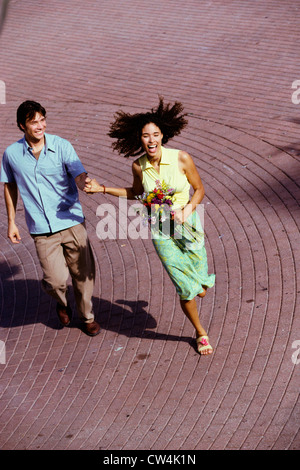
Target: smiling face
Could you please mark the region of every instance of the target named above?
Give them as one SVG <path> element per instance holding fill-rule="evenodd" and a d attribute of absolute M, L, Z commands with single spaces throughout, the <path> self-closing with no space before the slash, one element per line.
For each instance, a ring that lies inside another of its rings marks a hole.
<path fill-rule="evenodd" d="M 149 158 L 160 157 L 161 155 L 161 147 L 162 143 L 163 135 L 159 127 L 152 123 L 148 123 L 143 127 L 141 136 L 141 140 L 142 146 L 146 153 Z"/>
<path fill-rule="evenodd" d="M 21 126 L 25 133 L 25 137 L 28 142 L 36 143 L 41 142 L 41 141 L 44 137 L 44 133 L 46 128 L 46 117 L 41 114 L 37 112 L 33 118 L 31 119 L 27 119 L 25 123 L 25 126 Z"/>

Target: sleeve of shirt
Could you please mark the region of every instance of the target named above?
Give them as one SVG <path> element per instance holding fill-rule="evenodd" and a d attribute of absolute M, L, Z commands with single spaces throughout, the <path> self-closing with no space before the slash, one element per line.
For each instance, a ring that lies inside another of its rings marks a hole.
<path fill-rule="evenodd" d="M 87 173 L 71 143 L 67 141 L 64 142 L 63 157 L 65 166 L 68 173 L 72 175 L 73 178 L 75 178 L 82 173 Z"/>
<path fill-rule="evenodd" d="M 6 151 L 5 151 L 3 155 L 1 166 L 0 181 L 0 182 L 7 183 L 14 183 L 15 181 L 14 175 L 9 163 L 8 158 Z"/>

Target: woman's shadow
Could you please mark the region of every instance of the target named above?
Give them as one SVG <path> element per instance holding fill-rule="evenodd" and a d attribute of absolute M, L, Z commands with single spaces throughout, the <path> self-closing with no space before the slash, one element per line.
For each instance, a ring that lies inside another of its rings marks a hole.
<path fill-rule="evenodd" d="M 19 266 L 10 266 L 5 263 L 0 263 L 0 328 L 13 328 L 37 323 L 41 323 L 52 329 L 63 329 L 55 312 L 56 302 L 42 290 L 40 281 L 31 279 L 18 279 Z M 184 341 L 192 345 L 192 338 L 156 332 L 157 321 L 147 310 L 148 302 L 141 300 L 118 299 L 114 302 L 97 297 L 93 297 L 93 302 L 95 318 L 100 324 L 103 330 L 112 331 L 119 335 L 124 335 L 128 337 L 139 337 L 153 340 Z M 77 315 L 73 292 L 70 285 L 70 301 L 73 312 L 73 318 L 69 328 L 81 328 L 81 323 Z"/>

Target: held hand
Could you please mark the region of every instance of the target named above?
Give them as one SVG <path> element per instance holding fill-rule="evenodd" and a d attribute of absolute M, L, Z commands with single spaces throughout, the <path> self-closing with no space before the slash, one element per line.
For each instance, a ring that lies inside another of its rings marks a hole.
<path fill-rule="evenodd" d="M 14 222 L 10 222 L 8 226 L 8 237 L 11 241 L 12 243 L 17 244 L 19 243 L 21 239 L 18 228 L 17 227 Z"/>
<path fill-rule="evenodd" d="M 88 192 L 90 189 L 91 185 L 91 181 L 92 181 L 90 177 L 89 179 L 88 175 L 85 180 L 85 185 L 83 189 L 83 191 Z"/>
<path fill-rule="evenodd" d="M 83 190 L 85 192 L 91 194 L 97 192 L 104 192 L 104 186 L 102 186 L 98 183 L 96 179 L 90 179 L 88 176 L 85 180 L 85 186 Z"/>

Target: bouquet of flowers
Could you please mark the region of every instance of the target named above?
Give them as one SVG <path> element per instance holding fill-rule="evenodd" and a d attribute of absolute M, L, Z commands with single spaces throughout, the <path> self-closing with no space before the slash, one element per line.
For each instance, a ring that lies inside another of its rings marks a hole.
<path fill-rule="evenodd" d="M 173 188 L 169 188 L 165 181 L 155 180 L 156 187 L 150 192 L 145 192 L 141 195 L 136 197 L 143 205 L 147 209 L 141 214 L 146 223 L 150 224 L 153 234 L 156 231 L 176 239 L 180 244 L 180 240 L 184 239 L 184 244 L 186 249 L 192 250 L 201 248 L 204 242 L 204 235 L 199 218 L 200 228 L 197 224 L 197 218 L 195 226 L 186 221 L 182 224 L 176 223 L 174 219 L 174 211 L 172 208 L 175 191 Z"/>
<path fill-rule="evenodd" d="M 147 209 L 146 214 L 144 213 L 141 215 L 151 224 L 155 224 L 158 222 L 162 222 L 166 220 L 168 213 L 173 219 L 173 211 L 171 210 L 173 202 L 174 189 L 168 187 L 164 181 L 157 180 L 155 181 L 156 187 L 150 192 L 145 192 L 141 195 L 136 197 Z"/>

